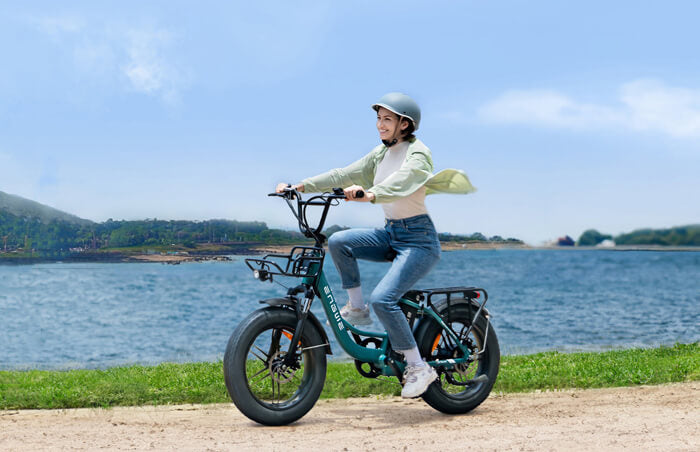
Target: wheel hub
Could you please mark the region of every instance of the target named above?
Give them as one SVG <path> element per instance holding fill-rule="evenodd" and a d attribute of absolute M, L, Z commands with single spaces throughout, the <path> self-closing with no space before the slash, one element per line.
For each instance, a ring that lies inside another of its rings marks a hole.
<path fill-rule="evenodd" d="M 268 366 L 272 380 L 280 384 L 290 382 L 299 368 L 298 366 L 294 367 L 285 365 L 284 361 L 286 354 L 278 351 L 271 358 Z"/>

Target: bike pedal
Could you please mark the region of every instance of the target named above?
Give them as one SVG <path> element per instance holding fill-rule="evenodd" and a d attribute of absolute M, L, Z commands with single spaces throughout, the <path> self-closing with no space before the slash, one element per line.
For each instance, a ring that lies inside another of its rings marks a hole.
<path fill-rule="evenodd" d="M 473 384 L 480 383 L 485 383 L 489 381 L 488 376 L 484 374 L 482 374 L 478 376 L 470 381 L 470 383 L 475 383 Z"/>

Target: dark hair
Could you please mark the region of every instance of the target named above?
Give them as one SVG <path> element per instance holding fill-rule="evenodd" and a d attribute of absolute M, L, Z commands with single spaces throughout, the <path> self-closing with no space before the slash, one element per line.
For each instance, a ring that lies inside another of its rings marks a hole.
<path fill-rule="evenodd" d="M 408 141 L 416 137 L 415 136 L 413 132 L 415 131 L 415 129 L 414 122 L 409 118 L 401 115 L 399 123 L 399 128 L 401 125 L 401 121 L 406 120 L 408 123 L 408 127 L 400 133 L 402 133 L 402 139 Z"/>

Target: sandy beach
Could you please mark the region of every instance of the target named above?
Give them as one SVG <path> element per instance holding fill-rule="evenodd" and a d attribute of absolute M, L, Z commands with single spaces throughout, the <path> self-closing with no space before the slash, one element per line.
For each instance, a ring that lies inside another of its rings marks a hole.
<path fill-rule="evenodd" d="M 300 421 L 286 427 L 265 427 L 254 423 L 239 413 L 233 405 L 174 406 L 32 411 L 0 411 L 0 450 L 93 450 L 102 448 L 137 450 L 233 450 L 257 451 L 278 450 L 440 450 L 672 450 L 700 450 L 700 381 L 673 385 L 501 395 L 494 394 L 472 413 L 459 416 L 448 416 L 435 411 L 420 400 L 403 400 L 399 398 L 369 398 L 322 400 Z"/>

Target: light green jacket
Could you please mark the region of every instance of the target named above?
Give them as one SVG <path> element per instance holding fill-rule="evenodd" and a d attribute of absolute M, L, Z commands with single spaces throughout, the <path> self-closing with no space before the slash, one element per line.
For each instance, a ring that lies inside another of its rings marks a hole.
<path fill-rule="evenodd" d="M 361 159 L 343 168 L 338 168 L 302 181 L 305 192 L 323 192 L 328 191 L 335 187 L 345 188 L 352 185 L 360 185 L 375 195 L 375 203 L 388 203 L 410 195 L 425 184 L 426 194 L 443 193 L 466 194 L 476 191 L 463 171 L 452 169 L 447 169 L 433 175 L 433 164 L 429 148 L 417 138 L 413 138 L 410 142 L 404 162 L 399 169 L 379 184 L 374 185 L 374 177 L 378 166 L 388 149 L 385 145 L 379 145 Z"/>

